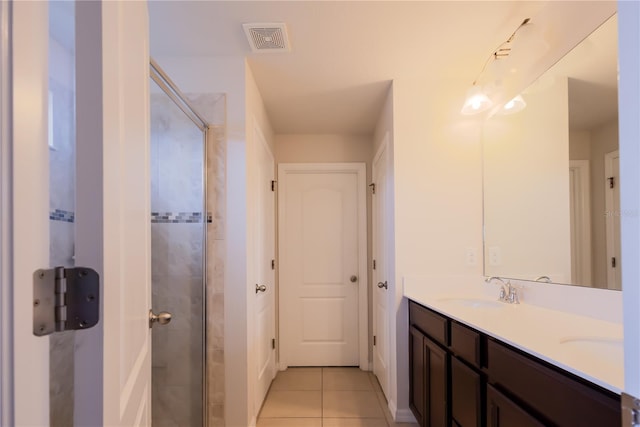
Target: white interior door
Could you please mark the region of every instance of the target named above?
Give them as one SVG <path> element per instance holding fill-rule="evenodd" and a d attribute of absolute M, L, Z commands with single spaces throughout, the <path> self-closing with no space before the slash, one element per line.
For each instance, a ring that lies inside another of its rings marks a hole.
<path fill-rule="evenodd" d="M 283 366 L 366 366 L 366 213 L 365 206 L 364 164 L 279 164 L 279 205 L 278 226 L 279 232 L 280 312 L 281 362 Z M 362 340 L 365 346 L 362 351 Z"/>
<path fill-rule="evenodd" d="M 256 277 L 255 308 L 255 337 L 256 349 L 255 356 L 257 371 L 257 376 L 255 416 L 259 411 L 276 372 L 275 357 L 275 305 L 275 263 L 275 233 L 275 187 L 271 187 L 274 180 L 275 163 L 271 152 L 259 128 L 254 124 L 254 137 L 256 157 L 255 187 L 256 191 L 255 220 L 255 267 Z"/>
<path fill-rule="evenodd" d="M 620 204 L 620 184 L 619 161 L 619 152 L 616 151 L 605 154 L 605 171 L 606 181 L 605 188 L 606 218 L 607 273 L 607 287 L 611 289 L 622 290 L 621 277 L 621 253 L 620 220 L 621 215 Z"/>
<path fill-rule="evenodd" d="M 388 186 L 389 178 L 387 139 L 386 136 L 373 163 L 373 173 L 374 193 L 372 197 L 373 239 L 373 255 L 375 266 L 373 273 L 373 332 L 374 336 L 373 355 L 373 370 L 386 396 L 388 396 L 389 378 L 389 295 L 388 286 L 391 279 L 388 267 L 390 262 L 389 255 L 389 248 L 392 243 L 389 237 L 390 204 Z"/>
<path fill-rule="evenodd" d="M 77 2 L 71 13 L 75 15 L 75 28 L 69 28 L 72 38 L 75 31 L 75 60 L 66 70 L 75 75 L 75 119 L 62 123 L 48 112 L 48 67 L 48 22 L 49 6 L 47 2 L 12 2 L 12 61 L 13 117 L 11 195 L 8 205 L 12 214 L 9 220 L 13 235 L 11 267 L 14 293 L 12 317 L 14 341 L 8 345 L 12 354 L 13 389 L 8 391 L 11 425 L 49 425 L 49 339 L 32 334 L 33 276 L 34 270 L 49 266 L 49 173 L 48 118 L 53 117 L 52 129 L 76 124 L 75 264 L 96 269 L 101 277 L 101 321 L 94 328 L 77 332 L 75 339 L 74 425 L 150 426 L 150 336 L 148 328 L 148 310 L 150 306 L 150 218 L 148 155 L 149 151 L 148 34 L 146 2 Z"/>

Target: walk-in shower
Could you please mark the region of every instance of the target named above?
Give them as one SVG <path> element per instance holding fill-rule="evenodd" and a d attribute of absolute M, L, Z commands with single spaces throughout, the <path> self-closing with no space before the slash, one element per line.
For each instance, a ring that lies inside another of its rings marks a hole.
<path fill-rule="evenodd" d="M 189 102 L 159 67 L 151 60 L 151 198 L 152 310 L 156 313 L 164 311 L 171 313 L 172 319 L 168 325 L 154 325 L 152 333 L 152 421 L 154 427 L 173 426 L 203 426 L 205 421 L 206 399 L 205 322 L 206 310 L 205 263 L 207 214 L 206 209 L 206 146 L 208 125 L 191 106 Z"/>

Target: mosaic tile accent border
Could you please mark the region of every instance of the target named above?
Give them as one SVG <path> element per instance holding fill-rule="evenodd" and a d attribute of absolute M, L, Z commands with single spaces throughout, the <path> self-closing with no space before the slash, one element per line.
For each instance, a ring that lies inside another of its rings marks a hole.
<path fill-rule="evenodd" d="M 66 222 L 70 223 L 74 223 L 75 221 L 75 213 L 71 211 L 67 211 L 59 209 L 55 209 L 51 211 L 50 210 L 49 218 L 50 220 Z"/>
<path fill-rule="evenodd" d="M 151 212 L 151 223 L 202 223 L 202 212 Z"/>

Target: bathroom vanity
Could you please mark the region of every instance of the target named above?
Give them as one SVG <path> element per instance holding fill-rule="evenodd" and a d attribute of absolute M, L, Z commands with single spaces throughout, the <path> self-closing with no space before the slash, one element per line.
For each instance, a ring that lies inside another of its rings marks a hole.
<path fill-rule="evenodd" d="M 607 364 L 613 365 L 620 361 L 607 357 L 606 347 L 618 345 L 618 339 L 606 338 L 603 345 L 595 338 L 616 336 L 615 326 L 602 321 L 599 327 L 588 329 L 594 334 L 587 337 L 572 335 L 566 336 L 566 321 L 563 327 L 554 328 L 548 317 L 556 314 L 561 317 L 566 315 L 535 307 L 515 306 L 488 299 L 459 297 L 437 299 L 429 303 L 432 308 L 409 299 L 410 408 L 421 426 L 450 426 L 454 427 L 485 426 L 489 427 L 564 426 L 621 426 L 620 395 L 616 385 L 607 382 L 618 382 L 618 372 L 608 378 L 599 378 L 594 382 L 594 377 L 585 372 L 592 368 L 607 370 Z M 493 323 L 512 323 L 494 334 L 485 329 Z M 545 316 L 537 323 L 532 321 L 536 315 Z M 578 365 L 577 369 L 569 365 L 572 357 Z"/>

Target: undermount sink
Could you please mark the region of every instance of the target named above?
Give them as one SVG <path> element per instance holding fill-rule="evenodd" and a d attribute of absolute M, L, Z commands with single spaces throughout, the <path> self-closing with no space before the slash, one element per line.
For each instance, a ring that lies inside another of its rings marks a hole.
<path fill-rule="evenodd" d="M 491 309 L 502 308 L 507 304 L 497 301 L 489 300 L 477 298 L 453 297 L 447 298 L 441 298 L 436 301 L 449 303 L 458 305 L 470 308 L 487 308 Z"/>
<path fill-rule="evenodd" d="M 621 355 L 623 354 L 623 340 L 619 338 L 601 337 L 587 336 L 577 336 L 573 337 L 565 337 L 560 340 L 560 344 L 564 347 L 583 353 L 589 353 L 595 355 L 599 355 L 603 357 L 609 357 L 618 353 Z"/>

